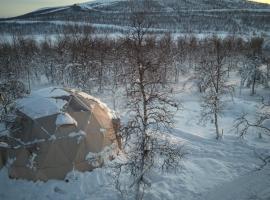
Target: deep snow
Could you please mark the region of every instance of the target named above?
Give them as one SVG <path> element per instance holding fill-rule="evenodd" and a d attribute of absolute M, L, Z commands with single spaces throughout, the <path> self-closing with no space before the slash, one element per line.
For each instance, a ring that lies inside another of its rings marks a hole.
<path fill-rule="evenodd" d="M 238 117 L 241 113 L 246 112 L 253 116 L 256 110 L 259 101 L 259 97 L 250 97 L 248 89 L 243 89 L 240 95 L 237 89 L 233 101 L 229 101 L 221 120 L 220 126 L 224 132 L 224 136 L 222 140 L 216 142 L 214 127 L 211 123 L 203 124 L 199 123 L 200 113 L 200 97 L 193 84 L 183 84 L 188 78 L 181 77 L 182 82 L 174 86 L 174 91 L 176 96 L 182 103 L 183 110 L 176 113 L 175 120 L 175 126 L 170 136 L 172 140 L 183 143 L 185 151 L 189 154 L 183 159 L 182 169 L 177 172 L 165 173 L 154 171 L 149 176 L 152 182 L 151 189 L 146 191 L 145 199 L 172 199 L 195 200 L 247 200 L 251 199 L 266 200 L 270 200 L 270 169 L 269 164 L 261 170 L 257 170 L 264 163 L 259 159 L 258 155 L 270 155 L 270 138 L 265 136 L 261 139 L 258 138 L 257 134 L 251 133 L 244 138 L 240 138 L 235 132 L 233 125 L 234 119 Z M 115 189 L 110 168 L 97 169 L 92 172 L 83 173 L 75 172 L 71 172 L 68 176 L 69 182 L 52 180 L 45 183 L 41 182 L 30 182 L 22 180 L 12 180 L 7 177 L 7 169 L 3 168 L 0 172 L 0 199 L 37 199 L 41 200 L 46 199 L 68 199 L 72 200 L 91 199 L 99 200 L 112 199 L 120 199 L 120 195 Z M 125 101 L 120 92 L 116 99 L 117 105 L 117 112 L 124 121 L 128 114 L 124 107 Z M 112 108 L 112 95 L 108 94 L 93 94 L 98 97 Z M 258 94 L 270 95 L 264 89 L 257 89 Z M 239 83 L 234 81 L 235 85 Z M 130 176 L 125 178 L 129 180 Z"/>

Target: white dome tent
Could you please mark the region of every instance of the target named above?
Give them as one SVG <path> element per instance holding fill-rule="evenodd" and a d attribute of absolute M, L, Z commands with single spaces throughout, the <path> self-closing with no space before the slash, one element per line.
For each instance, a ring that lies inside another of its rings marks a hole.
<path fill-rule="evenodd" d="M 36 91 L 26 98 L 18 100 L 16 106 L 17 116 L 13 130 L 3 142 L 4 145 L 0 146 L 0 168 L 6 160 L 14 161 L 8 165 L 9 172 L 9 176 L 13 178 L 21 178 L 31 180 L 41 180 L 46 181 L 50 179 L 64 179 L 67 173 L 74 169 L 81 171 L 88 171 L 93 169 L 102 165 L 104 159 L 113 159 L 118 152 L 120 145 L 120 140 L 117 136 L 120 121 L 108 107 L 97 99 L 85 93 L 71 89 L 61 88 L 47 88 Z"/>

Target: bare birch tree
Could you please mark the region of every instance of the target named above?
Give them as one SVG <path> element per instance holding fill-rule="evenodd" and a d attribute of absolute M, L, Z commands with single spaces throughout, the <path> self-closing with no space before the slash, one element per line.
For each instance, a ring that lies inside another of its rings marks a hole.
<path fill-rule="evenodd" d="M 261 105 L 258 108 L 255 115 L 256 116 L 254 120 L 250 119 L 247 113 L 245 113 L 241 116 L 235 120 L 235 122 L 234 126 L 238 134 L 242 137 L 244 137 L 249 131 L 253 129 L 254 131 L 258 133 L 259 138 L 263 138 L 262 137 L 263 134 L 270 136 L 270 123 L 269 125 L 270 117 L 270 103 L 269 96 L 267 100 L 262 99 Z"/>
<path fill-rule="evenodd" d="M 224 94 L 231 93 L 232 88 L 227 82 L 227 69 L 224 64 L 224 60 L 226 57 L 226 49 L 224 49 L 222 40 L 214 37 L 211 42 L 209 51 L 209 55 L 204 61 L 204 65 L 203 69 L 204 69 L 206 73 L 204 73 L 207 77 L 206 86 L 207 84 L 207 89 L 206 89 L 202 99 L 203 100 L 202 105 L 202 120 L 210 120 L 214 122 L 216 133 L 216 139 L 222 138 L 223 130 L 220 133 L 219 122 L 219 118 L 223 110 L 225 105 L 223 100 Z"/>
<path fill-rule="evenodd" d="M 149 40 L 147 34 L 147 30 L 152 22 L 148 17 L 146 10 L 150 10 L 147 3 L 138 9 L 133 10 L 131 18 L 133 25 L 133 30 L 126 40 L 127 52 L 130 68 L 128 76 L 130 81 L 128 88 L 128 108 L 130 117 L 122 132 L 125 146 L 127 151 L 128 161 L 125 165 L 133 178 L 133 183 L 129 186 L 135 189 L 135 198 L 138 200 L 143 199 L 145 190 L 151 186 L 151 181 L 147 175 L 153 168 L 157 168 L 165 170 L 176 169 L 180 166 L 180 161 L 184 154 L 181 145 L 171 143 L 166 133 L 173 127 L 173 113 L 178 110 L 178 104 L 171 96 L 168 89 L 164 85 L 164 81 L 161 72 L 163 71 L 159 57 L 153 50 L 155 44 L 154 40 Z"/>

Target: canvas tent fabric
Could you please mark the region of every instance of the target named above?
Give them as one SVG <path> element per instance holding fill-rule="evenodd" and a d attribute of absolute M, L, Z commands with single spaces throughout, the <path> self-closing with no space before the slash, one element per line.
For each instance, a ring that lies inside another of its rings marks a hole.
<path fill-rule="evenodd" d="M 64 179 L 71 170 L 87 171 L 102 165 L 104 159 L 112 159 L 119 150 L 120 141 L 117 135 L 119 120 L 111 110 L 104 104 L 97 99 L 85 93 L 70 89 L 63 88 L 46 88 L 33 93 L 29 96 L 23 99 L 17 101 L 17 116 L 15 124 L 19 129 L 11 133 L 8 142 L 11 148 L 7 149 L 5 153 L 7 158 L 13 161 L 9 167 L 9 176 L 13 178 L 19 178 L 31 180 L 41 180 L 46 181 L 50 179 Z M 86 156 L 90 153 L 97 156 L 89 160 Z M 106 150 L 110 149 L 110 153 L 102 154 L 105 148 Z M 0 157 L 2 155 L 0 150 Z"/>

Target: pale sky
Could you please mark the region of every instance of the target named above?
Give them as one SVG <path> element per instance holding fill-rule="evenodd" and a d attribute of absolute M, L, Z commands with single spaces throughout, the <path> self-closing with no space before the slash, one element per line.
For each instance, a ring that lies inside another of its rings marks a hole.
<path fill-rule="evenodd" d="M 270 4 L 270 0 L 249 0 L 252 1 L 264 3 L 266 3 Z"/>
<path fill-rule="evenodd" d="M 70 5 L 75 3 L 79 3 L 88 1 L 92 1 L 90 0 L 0 0 L 0 17 L 8 17 L 17 16 L 40 8 L 47 7 L 51 7 L 65 5 Z M 254 1 L 268 3 L 270 4 L 270 0 L 251 0 Z"/>
<path fill-rule="evenodd" d="M 10 17 L 19 15 L 24 14 L 31 11 L 36 10 L 40 8 L 47 7 L 61 6 L 66 5 L 72 5 L 70 4 L 85 2 L 90 1 L 92 0 L 0 0 L 0 17 Z"/>

